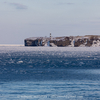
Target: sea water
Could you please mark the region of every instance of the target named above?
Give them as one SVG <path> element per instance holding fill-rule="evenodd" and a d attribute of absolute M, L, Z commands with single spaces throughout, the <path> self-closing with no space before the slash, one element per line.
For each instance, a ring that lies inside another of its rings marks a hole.
<path fill-rule="evenodd" d="M 100 47 L 50 47 L 37 47 L 11 46 L 1 46 L 0 49 L 0 100 L 100 100 Z"/>

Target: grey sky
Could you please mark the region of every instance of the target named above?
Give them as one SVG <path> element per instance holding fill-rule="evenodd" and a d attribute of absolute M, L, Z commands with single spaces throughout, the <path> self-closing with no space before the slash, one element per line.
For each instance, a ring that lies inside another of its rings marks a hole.
<path fill-rule="evenodd" d="M 96 35 L 100 35 L 100 0 L 0 0 L 0 44 L 23 44 L 24 39 L 30 37 L 45 36 L 49 36 L 50 31 L 51 32 L 53 36 L 63 36 L 82 35 L 90 35 L 88 34 Z"/>

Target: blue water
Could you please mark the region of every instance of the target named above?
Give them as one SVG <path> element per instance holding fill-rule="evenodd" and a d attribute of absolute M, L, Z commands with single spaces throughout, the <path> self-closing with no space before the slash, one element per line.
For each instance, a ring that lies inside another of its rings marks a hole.
<path fill-rule="evenodd" d="M 71 47 L 61 48 L 54 47 L 56 48 L 44 47 L 2 47 L 4 46 L 0 47 L 0 100 L 100 100 L 100 48 L 98 47 L 94 48 L 92 47 L 88 48 L 82 47 L 84 48 L 75 48 Z"/>

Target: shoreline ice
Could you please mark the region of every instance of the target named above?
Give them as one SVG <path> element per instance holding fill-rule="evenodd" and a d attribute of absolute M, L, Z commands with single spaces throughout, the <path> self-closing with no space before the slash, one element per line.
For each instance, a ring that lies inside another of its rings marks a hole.
<path fill-rule="evenodd" d="M 0 44 L 0 46 L 25 46 L 22 44 Z"/>
<path fill-rule="evenodd" d="M 31 51 L 29 52 L 34 51 L 40 51 L 38 52 L 47 51 L 49 52 L 50 51 L 56 51 L 54 52 L 58 51 L 56 52 L 70 51 L 83 51 L 81 52 L 86 51 L 91 51 L 89 52 L 93 51 L 97 51 L 100 52 L 100 47 L 40 47 L 42 46 L 34 47 L 29 47 L 28 45 L 28 47 L 21 45 L 3 45 L 1 46 L 0 44 L 0 53 L 3 52 L 7 52 L 5 51 L 9 52 L 10 51 L 14 52 L 21 51 L 25 52 L 29 51 L 27 52 Z"/>

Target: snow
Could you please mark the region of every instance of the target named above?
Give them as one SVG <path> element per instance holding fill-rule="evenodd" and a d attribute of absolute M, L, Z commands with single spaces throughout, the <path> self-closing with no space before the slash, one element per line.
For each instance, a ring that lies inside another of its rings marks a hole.
<path fill-rule="evenodd" d="M 31 38 L 27 38 L 24 40 L 35 40 L 39 37 L 29 37 Z"/>
<path fill-rule="evenodd" d="M 53 47 L 57 47 L 54 43 L 51 43 L 49 44 Z"/>
<path fill-rule="evenodd" d="M 93 47 L 99 47 L 100 45 L 100 41 L 98 40 L 96 40 L 98 41 L 94 40 L 92 46 Z"/>
<path fill-rule="evenodd" d="M 50 42 L 49 41 L 45 43 L 44 47 L 49 47 L 50 46 Z"/>
<path fill-rule="evenodd" d="M 61 41 L 65 41 L 65 37 L 59 38 L 58 40 L 55 36 L 54 38 L 51 38 L 51 40 L 59 41 L 63 40 Z"/>
<path fill-rule="evenodd" d="M 75 40 L 73 39 L 71 42 L 71 46 L 74 47 Z"/>

